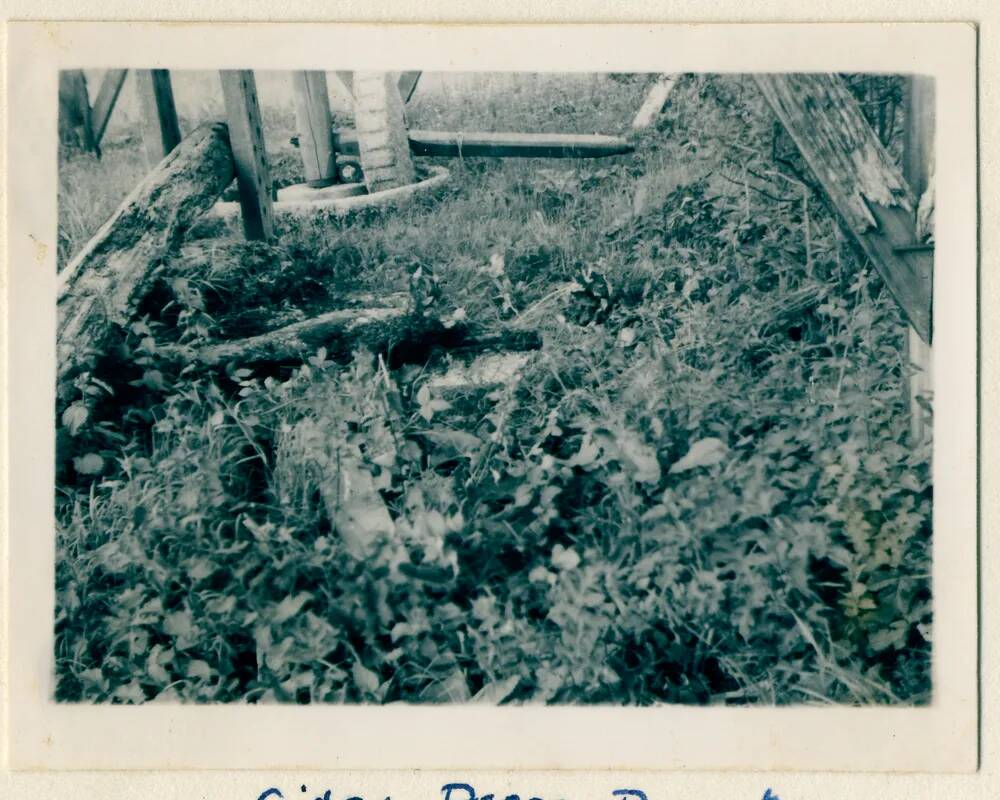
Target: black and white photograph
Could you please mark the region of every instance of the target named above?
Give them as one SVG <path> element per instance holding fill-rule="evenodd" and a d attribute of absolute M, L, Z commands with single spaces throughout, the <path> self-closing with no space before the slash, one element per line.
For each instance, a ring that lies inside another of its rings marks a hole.
<path fill-rule="evenodd" d="M 931 284 L 934 265 L 934 79 L 914 74 L 205 71 L 112 68 L 59 73 L 59 124 L 55 699 L 62 702 L 619 704 L 927 704 L 933 697 Z"/>
<path fill-rule="evenodd" d="M 976 36 L 967 25 L 455 25 L 191 22 L 18 22 L 8 35 L 5 274 L 8 516 L 4 674 L 11 765 L 20 770 L 163 775 L 177 792 L 237 797 L 369 798 L 663 800 L 669 770 L 693 796 L 805 797 L 808 775 L 975 771 L 979 756 L 978 444 Z M 559 781 L 565 770 L 590 771 L 592 792 Z M 165 770 L 205 777 L 182 787 Z M 76 788 L 101 797 L 101 777 Z"/>

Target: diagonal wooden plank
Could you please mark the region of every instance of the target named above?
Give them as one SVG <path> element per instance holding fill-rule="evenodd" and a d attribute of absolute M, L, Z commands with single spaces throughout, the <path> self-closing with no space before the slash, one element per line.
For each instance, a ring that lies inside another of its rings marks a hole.
<path fill-rule="evenodd" d="M 92 115 L 93 134 L 95 142 L 99 145 L 103 138 L 112 112 L 127 75 L 127 69 L 110 69 L 106 71 L 93 106 Z"/>
<path fill-rule="evenodd" d="M 916 200 L 905 180 L 865 119 L 857 103 L 842 80 L 835 74 L 784 73 L 754 75 L 764 96 L 795 143 L 826 195 L 860 246 L 869 257 L 909 321 L 923 340 L 930 342 L 932 333 L 931 311 L 933 255 L 925 249 L 914 249 Z"/>
<path fill-rule="evenodd" d="M 399 92 L 404 104 L 409 102 L 416 88 L 422 73 L 419 71 L 407 71 L 401 73 L 398 82 Z"/>
<path fill-rule="evenodd" d="M 648 128 L 663 110 L 670 96 L 678 81 L 679 76 L 666 74 L 660 76 L 649 89 L 643 103 L 633 119 L 631 126 L 633 130 L 642 130 Z"/>

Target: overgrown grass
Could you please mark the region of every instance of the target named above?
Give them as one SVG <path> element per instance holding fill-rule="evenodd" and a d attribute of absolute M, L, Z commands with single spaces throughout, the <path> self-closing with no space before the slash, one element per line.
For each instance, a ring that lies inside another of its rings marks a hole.
<path fill-rule="evenodd" d="M 58 497 L 56 661 L 59 699 L 140 702 L 153 699 L 260 702 L 497 701 L 653 703 L 922 703 L 930 699 L 930 481 L 928 448 L 910 446 L 902 386 L 902 320 L 878 278 L 851 249 L 785 142 L 775 142 L 771 118 L 749 79 L 687 76 L 657 130 L 639 137 L 635 155 L 593 162 L 452 160 L 453 182 L 443 195 L 376 218 L 298 223 L 265 249 L 230 239 L 191 242 L 181 250 L 141 320 L 122 334 L 126 347 L 102 376 L 116 392 L 84 426 L 61 435 L 78 468 L 61 476 Z M 343 303 L 347 292 L 406 291 L 416 273 L 432 281 L 442 313 L 460 309 L 487 331 L 516 319 L 541 330 L 545 344 L 517 382 L 463 398 L 430 390 L 420 363 L 390 372 L 376 353 L 335 364 L 322 354 L 267 375 L 229 365 L 225 375 L 210 376 L 161 364 L 156 340 L 217 338 L 236 307 L 272 324 Z M 414 127 L 622 132 L 641 99 L 645 81 L 627 76 L 490 76 L 483 92 L 417 93 L 409 113 Z M 63 163 L 60 242 L 76 248 L 131 185 L 137 154 L 124 148 L 119 159 Z M 360 559 L 339 499 L 347 457 L 366 467 L 389 510 L 394 531 Z M 277 178 L 294 179 L 294 161 L 283 160 Z"/>

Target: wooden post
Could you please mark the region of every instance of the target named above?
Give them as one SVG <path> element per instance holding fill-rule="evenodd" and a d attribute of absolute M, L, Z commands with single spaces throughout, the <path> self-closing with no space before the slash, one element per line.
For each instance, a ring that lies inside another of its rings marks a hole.
<path fill-rule="evenodd" d="M 408 103 L 412 96 L 416 88 L 422 73 L 419 71 L 407 71 L 401 73 L 398 82 L 399 92 L 404 104 Z"/>
<path fill-rule="evenodd" d="M 95 143 L 99 146 L 105 133 L 110 117 L 127 75 L 127 69 L 108 69 L 105 74 L 93 106 L 92 117 Z"/>
<path fill-rule="evenodd" d="M 68 147 L 81 147 L 89 151 L 99 153 L 93 130 L 91 109 L 85 76 L 82 70 L 64 70 L 59 73 L 59 87 L 58 91 L 59 107 L 59 129 L 60 141 Z"/>
<path fill-rule="evenodd" d="M 354 74 L 350 71 L 335 71 L 334 74 L 348 92 L 353 94 L 353 80 Z"/>
<path fill-rule="evenodd" d="M 648 128 L 663 110 L 678 80 L 678 76 L 666 74 L 660 76 L 649 89 L 642 105 L 633 120 L 631 126 L 633 130 L 642 130 Z"/>
<path fill-rule="evenodd" d="M 293 83 L 296 117 L 299 136 L 299 150 L 303 163 L 307 185 L 317 188 L 328 186 L 336 182 L 336 162 L 332 131 L 332 121 L 329 104 L 328 87 L 325 73 L 321 71 L 295 71 L 293 75 Z"/>
<path fill-rule="evenodd" d="M 920 197 L 930 188 L 934 167 L 935 97 L 935 83 L 932 77 L 910 75 L 906 79 L 904 90 L 904 126 L 903 173 L 916 198 Z M 932 417 L 920 403 L 930 404 L 933 395 L 932 349 L 910 326 L 907 333 L 907 353 L 911 372 L 906 383 L 911 415 L 911 433 L 914 443 L 925 443 L 930 440 Z"/>
<path fill-rule="evenodd" d="M 151 168 L 157 164 L 180 143 L 181 137 L 173 95 L 169 71 L 161 69 L 136 71 L 136 83 L 143 121 L 143 139 L 148 164 Z"/>
<path fill-rule="evenodd" d="M 261 118 L 253 72 L 246 70 L 226 70 L 220 72 L 238 185 L 245 237 L 250 240 L 262 240 L 270 238 L 273 234 L 272 187 L 263 137 Z"/>
<path fill-rule="evenodd" d="M 219 124 L 199 127 L 148 174 L 60 275 L 57 303 L 58 321 L 57 409 L 59 414 L 80 395 L 72 383 L 77 376 L 92 369 L 97 357 L 103 352 L 116 326 L 126 326 L 155 278 L 158 267 L 194 221 L 215 202 L 235 174 L 225 125 Z"/>
<path fill-rule="evenodd" d="M 914 248 L 916 221 L 916 199 L 901 174 L 865 119 L 856 101 L 842 80 L 836 74 L 755 74 L 758 86 L 795 143 L 831 203 L 883 279 L 907 318 L 921 338 L 930 343 L 932 332 L 931 302 L 933 255 L 923 248 Z"/>

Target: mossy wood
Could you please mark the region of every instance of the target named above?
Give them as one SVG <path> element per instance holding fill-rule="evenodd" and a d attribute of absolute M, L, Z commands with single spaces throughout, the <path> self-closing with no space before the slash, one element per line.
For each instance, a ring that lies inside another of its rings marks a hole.
<path fill-rule="evenodd" d="M 535 350 L 542 344 L 538 334 L 532 331 L 508 330 L 479 334 L 466 327 L 448 327 L 438 316 L 413 314 L 408 307 L 408 294 L 389 295 L 379 306 L 335 310 L 258 335 L 192 348 L 188 346 L 163 346 L 158 350 L 161 357 L 181 362 L 190 361 L 209 367 L 231 364 L 255 364 L 297 361 L 310 357 L 323 347 L 334 359 L 347 359 L 360 347 L 379 353 L 405 352 L 420 361 L 418 354 L 425 354 L 438 347 L 464 352 L 487 350 Z"/>
<path fill-rule="evenodd" d="M 58 409 L 72 400 L 73 378 L 92 367 L 96 357 L 104 351 L 113 328 L 129 323 L 141 298 L 147 293 L 165 257 L 179 242 L 185 231 L 211 206 L 234 177 L 234 167 L 225 124 L 201 125 L 147 175 L 61 274 L 58 295 Z"/>
<path fill-rule="evenodd" d="M 909 321 L 923 340 L 930 342 L 932 333 L 932 252 L 922 248 L 915 249 L 916 200 L 899 170 L 865 119 L 857 103 L 842 80 L 835 74 L 790 74 L 756 74 L 757 84 L 845 224 L 884 280 Z"/>

